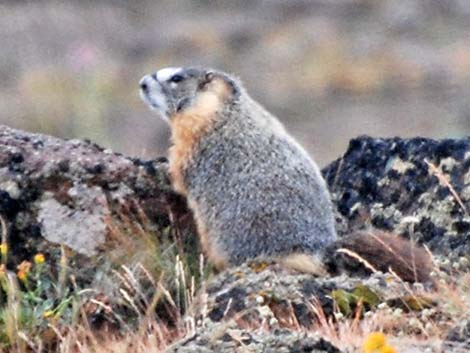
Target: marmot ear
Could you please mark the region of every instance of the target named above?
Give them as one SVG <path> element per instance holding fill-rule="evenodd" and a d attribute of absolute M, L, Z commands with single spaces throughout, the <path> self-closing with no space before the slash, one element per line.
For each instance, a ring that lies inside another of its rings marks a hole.
<path fill-rule="evenodd" d="M 205 75 L 205 80 L 203 80 L 207 83 L 211 81 L 213 80 L 211 79 L 213 79 L 215 75 L 214 76 L 214 72 L 210 71 L 208 71 Z"/>
<path fill-rule="evenodd" d="M 200 90 L 204 89 L 205 86 L 212 81 L 215 75 L 214 72 L 210 71 L 206 72 L 203 79 L 199 84 L 198 89 Z"/>
<path fill-rule="evenodd" d="M 207 71 L 209 72 L 205 73 L 204 78 L 200 84 L 199 85 L 199 89 L 204 89 L 205 86 L 211 82 L 215 77 L 223 79 L 230 87 L 232 91 L 233 97 L 236 98 L 240 95 L 240 91 L 238 87 L 238 84 L 229 76 L 225 74 L 211 71 Z"/>
<path fill-rule="evenodd" d="M 228 76 L 224 76 L 226 81 L 232 90 L 232 93 L 234 98 L 238 98 L 240 96 L 240 92 L 239 85 L 234 79 Z"/>

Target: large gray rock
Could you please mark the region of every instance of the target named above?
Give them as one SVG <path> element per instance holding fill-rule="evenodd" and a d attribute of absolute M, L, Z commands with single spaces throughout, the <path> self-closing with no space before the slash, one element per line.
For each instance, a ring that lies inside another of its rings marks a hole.
<path fill-rule="evenodd" d="M 362 345 L 364 339 L 357 339 L 354 343 L 347 339 L 350 334 L 346 332 L 333 333 L 332 327 L 348 327 L 353 330 L 351 323 L 341 322 L 346 317 L 352 318 L 359 312 L 377 313 L 377 320 L 387 317 L 386 321 L 392 337 L 399 334 L 404 336 L 427 332 L 424 328 L 429 320 L 428 313 L 433 312 L 436 318 L 432 326 L 446 328 L 450 319 L 436 308 L 436 303 L 427 297 L 426 292 L 429 288 L 421 285 L 409 286 L 391 275 L 378 273 L 366 278 L 350 277 L 346 275 L 322 278 L 287 270 L 276 264 L 255 261 L 220 273 L 208 283 L 203 296 L 193 304 L 187 319 L 196 324 L 187 336 L 170 347 L 167 351 L 173 353 L 198 352 L 202 353 L 217 352 L 333 352 L 337 353 L 355 351 Z M 410 353 L 420 352 L 435 346 L 428 343 L 419 343 L 400 348 L 399 352 Z"/>
<path fill-rule="evenodd" d="M 123 156 L 104 149 L 88 141 L 64 140 L 49 136 L 29 133 L 0 126 L 0 214 L 7 227 L 7 236 L 10 249 L 9 264 L 10 268 L 39 252 L 45 253 L 48 261 L 57 261 L 60 256 L 62 245 L 69 250 L 71 271 L 80 279 L 90 284 L 97 275 L 103 278 L 98 268 L 114 258 L 121 264 L 139 254 L 131 254 L 132 250 L 142 248 L 135 244 L 142 240 L 138 230 L 150 237 L 159 237 L 170 224 L 170 214 L 175 228 L 179 227 L 179 233 L 194 239 L 191 214 L 186 210 L 185 201 L 172 192 L 167 175 L 165 161 L 144 161 Z"/>

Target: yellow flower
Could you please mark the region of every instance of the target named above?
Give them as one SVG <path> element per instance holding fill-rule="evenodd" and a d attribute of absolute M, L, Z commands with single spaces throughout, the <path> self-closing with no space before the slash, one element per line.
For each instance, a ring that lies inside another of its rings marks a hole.
<path fill-rule="evenodd" d="M 32 265 L 31 262 L 27 261 L 23 261 L 17 268 L 18 268 L 18 278 L 23 282 L 27 280 Z"/>
<path fill-rule="evenodd" d="M 369 334 L 365 341 L 364 346 L 364 352 L 367 353 L 382 353 L 382 348 L 386 347 L 386 335 L 381 332 L 374 332 L 370 334 Z"/>
<path fill-rule="evenodd" d="M 45 255 L 41 253 L 39 253 L 34 256 L 34 260 L 35 264 L 38 264 L 39 265 L 44 263 L 45 261 Z"/>
<path fill-rule="evenodd" d="M 380 349 L 380 353 L 397 353 L 396 349 L 392 346 L 388 345 L 386 345 Z"/>
<path fill-rule="evenodd" d="M 53 316 L 54 315 L 54 311 L 52 310 L 48 310 L 44 312 L 43 315 L 45 318 L 49 318 Z"/>
<path fill-rule="evenodd" d="M 397 353 L 396 349 L 392 346 L 387 344 L 387 339 L 384 333 L 380 332 L 372 332 L 366 339 L 364 345 L 364 353 Z"/>
<path fill-rule="evenodd" d="M 17 275 L 19 279 L 23 282 L 25 282 L 27 280 L 28 274 L 27 272 L 21 270 L 19 271 L 18 271 Z"/>
<path fill-rule="evenodd" d="M 0 253 L 3 258 L 5 258 L 7 256 L 8 252 L 8 244 L 6 243 L 1 243 L 0 246 Z"/>

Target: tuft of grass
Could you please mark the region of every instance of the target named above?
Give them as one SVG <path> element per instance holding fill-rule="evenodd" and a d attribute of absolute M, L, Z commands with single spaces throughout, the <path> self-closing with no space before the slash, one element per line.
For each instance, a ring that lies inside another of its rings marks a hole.
<path fill-rule="evenodd" d="M 193 337 L 199 326 L 201 311 L 194 311 L 196 301 L 205 296 L 204 283 L 198 295 L 194 276 L 189 275 L 183 262 L 177 257 L 172 274 L 177 291 L 168 288 L 161 277 L 156 278 L 141 263 L 131 267 L 123 265 L 113 273 L 120 284 L 119 299 L 128 314 L 124 317 L 121 308 L 112 307 L 105 297 L 89 296 L 92 289 L 77 290 L 74 295 L 65 290 L 56 305 L 45 305 L 48 301 L 40 294 L 48 280 L 45 269 L 47 258 L 42 264 L 37 262 L 31 263 L 27 286 L 11 271 L 4 272 L 2 283 L 7 300 L 2 312 L 4 316 L 4 331 L 1 336 L 3 351 L 12 350 L 20 352 L 42 352 L 46 347 L 49 351 L 60 352 L 106 353 L 115 352 L 162 352 L 178 339 Z M 333 316 L 327 316 L 319 303 L 313 300 L 310 309 L 317 319 L 316 323 L 308 328 L 300 325 L 293 308 L 279 314 L 268 322 L 244 322 L 241 315 L 236 320 L 239 327 L 255 331 L 266 332 L 278 327 L 320 335 L 345 351 L 367 353 L 389 353 L 403 351 L 411 345 L 422 348 L 437 347 L 442 343 L 448 329 L 462 320 L 470 303 L 470 273 L 461 273 L 458 278 L 441 277 L 434 289 L 409 289 L 416 296 L 426 294 L 438 303 L 436 307 L 406 312 L 380 304 L 374 311 L 364 312 L 364 304 L 359 300 L 352 315 L 344 315 L 338 307 Z M 164 299 L 174 310 L 171 324 L 156 313 L 157 306 Z M 98 331 L 90 321 L 90 317 L 104 315 L 115 325 L 102 326 Z M 149 281 L 153 287 L 153 296 L 148 297 L 144 288 Z M 136 317 L 134 324 L 128 321 L 128 317 Z M 204 271 L 204 264 L 202 259 L 199 267 Z M 199 308 L 204 307 L 204 303 L 197 303 Z M 183 313 L 183 308 L 190 308 Z"/>
<path fill-rule="evenodd" d="M 372 311 L 364 312 L 362 303 L 358 303 L 354 314 L 345 317 L 339 306 L 332 317 L 327 317 L 318 303 L 312 302 L 311 310 L 319 320 L 311 331 L 319 333 L 326 339 L 347 352 L 376 353 L 400 352 L 408 350 L 412 347 L 422 351 L 429 347 L 433 351 L 440 351 L 449 329 L 468 319 L 468 309 L 470 305 L 470 273 L 465 271 L 455 273 L 452 277 L 441 271 L 436 266 L 435 271 L 436 284 L 432 288 L 413 287 L 395 277 L 398 282 L 402 284 L 409 294 L 406 298 L 402 298 L 403 304 L 409 310 L 389 307 L 385 302 L 378 305 L 376 309 Z M 422 298 L 434 302 L 434 306 L 423 305 Z M 412 308 L 409 300 L 418 301 L 418 305 Z"/>
<path fill-rule="evenodd" d="M 62 246 L 60 259 L 55 263 L 40 252 L 29 259 L 24 259 L 17 268 L 7 268 L 8 248 L 8 231 L 5 221 L 0 217 L 2 241 L 0 245 L 0 352 L 98 352 L 134 352 L 161 351 L 176 339 L 195 332 L 196 322 L 196 313 L 190 310 L 200 287 L 205 285 L 204 280 L 210 272 L 201 256 L 195 265 L 179 246 L 170 227 L 162 236 L 139 226 L 140 222 L 131 222 L 130 218 L 123 216 L 120 223 L 110 223 L 111 239 L 115 246 L 110 255 L 114 263 L 109 274 L 115 284 L 115 295 L 110 298 L 95 288 L 80 287 L 69 269 L 69 251 Z"/>
<path fill-rule="evenodd" d="M 0 309 L 0 348 L 14 350 L 15 352 L 38 351 L 44 348 L 51 348 L 55 344 L 53 336 L 54 326 L 67 326 L 76 320 L 80 301 L 83 291 L 69 289 L 61 290 L 59 283 L 50 276 L 50 265 L 43 254 L 36 254 L 32 262 L 25 260 L 19 265 L 16 272 L 7 269 L 6 265 L 2 264 L 0 270 L 0 295 L 2 305 Z"/>

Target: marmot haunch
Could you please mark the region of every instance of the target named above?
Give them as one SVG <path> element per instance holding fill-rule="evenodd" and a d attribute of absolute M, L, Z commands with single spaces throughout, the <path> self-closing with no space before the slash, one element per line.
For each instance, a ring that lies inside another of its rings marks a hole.
<path fill-rule="evenodd" d="M 337 247 L 334 216 L 328 190 L 317 166 L 307 153 L 286 131 L 281 122 L 249 96 L 238 79 L 221 71 L 199 68 L 165 68 L 143 77 L 140 82 L 140 92 L 144 101 L 170 123 L 172 145 L 169 152 L 169 169 L 174 189 L 186 197 L 190 208 L 194 214 L 203 250 L 218 268 L 240 264 L 246 260 L 264 256 L 276 258 L 295 267 L 305 267 L 306 272 L 321 272 L 318 265 L 327 250 Z"/>

